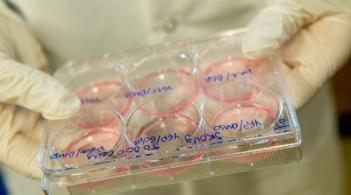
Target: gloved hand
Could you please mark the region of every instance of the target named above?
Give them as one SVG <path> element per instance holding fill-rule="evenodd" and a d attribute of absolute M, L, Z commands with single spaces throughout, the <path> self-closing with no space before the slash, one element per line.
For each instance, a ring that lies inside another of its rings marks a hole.
<path fill-rule="evenodd" d="M 48 70 L 47 62 L 38 43 L 25 28 L 23 23 L 1 4 L 0 7 L 0 162 L 28 176 L 38 178 L 42 175 L 37 162 L 37 149 L 43 133 L 43 120 L 40 113 L 47 119 L 60 119 L 68 117 L 75 113 L 79 109 L 80 105 L 79 99 L 75 96 L 69 94 L 67 90 L 59 83 L 47 74 L 37 69 Z"/>
<path fill-rule="evenodd" d="M 332 75 L 344 64 L 351 54 L 351 11 L 350 0 L 279 0 L 275 1 L 266 1 L 267 5 L 253 21 L 248 27 L 248 30 L 242 42 L 242 51 L 253 58 L 272 54 L 281 47 L 282 62 L 284 63 L 282 69 L 285 80 L 294 105 L 298 108 L 302 106 L 323 84 Z"/>

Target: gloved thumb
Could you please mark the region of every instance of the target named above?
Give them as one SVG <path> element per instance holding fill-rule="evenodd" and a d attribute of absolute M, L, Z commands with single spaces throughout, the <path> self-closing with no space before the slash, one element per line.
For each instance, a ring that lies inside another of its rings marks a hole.
<path fill-rule="evenodd" d="M 47 119 L 61 119 L 69 117 L 79 110 L 80 106 L 80 101 L 76 96 L 72 95 L 57 81 L 53 77 L 33 68 L 19 63 L 11 59 L 2 59 L 0 62 L 0 102 L 5 103 L 18 105 L 40 113 Z"/>
<path fill-rule="evenodd" d="M 283 43 L 293 36 L 303 27 L 314 22 L 324 16 L 335 13 L 339 11 L 336 7 L 334 2 L 329 0 L 315 2 L 315 0 L 304 1 L 294 0 L 282 1 L 276 2 L 263 9 L 257 17 L 249 24 L 247 32 L 243 38 L 242 43 L 242 49 L 243 53 L 253 58 L 265 56 L 273 54 Z"/>

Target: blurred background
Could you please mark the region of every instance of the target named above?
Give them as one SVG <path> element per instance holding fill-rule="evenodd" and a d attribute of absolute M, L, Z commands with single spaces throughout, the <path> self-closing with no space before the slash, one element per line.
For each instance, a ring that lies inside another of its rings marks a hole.
<path fill-rule="evenodd" d="M 333 78 L 332 80 L 335 97 L 336 107 L 338 115 L 339 126 L 339 130 L 342 141 L 343 150 L 344 156 L 344 160 L 347 173 L 345 174 L 346 178 L 347 194 L 351 194 L 351 135 L 351 76 L 350 78 L 351 72 L 351 59 L 348 64 L 343 67 Z"/>

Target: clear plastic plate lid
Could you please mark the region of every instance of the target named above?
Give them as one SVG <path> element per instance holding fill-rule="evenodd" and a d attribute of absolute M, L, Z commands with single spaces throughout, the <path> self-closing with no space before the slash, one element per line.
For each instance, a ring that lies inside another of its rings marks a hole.
<path fill-rule="evenodd" d="M 44 186 L 69 186 L 70 194 L 103 191 L 121 191 L 181 181 L 249 170 L 299 160 L 301 156 L 299 148 L 301 143 L 299 126 L 293 109 L 287 97 L 279 69 L 279 58 L 275 56 L 259 59 L 249 59 L 242 54 L 240 48 L 241 33 L 226 33 L 208 38 L 172 43 L 105 56 L 95 59 L 68 63 L 58 70 L 54 75 L 81 99 L 82 107 L 76 115 L 69 119 L 58 121 L 47 121 L 46 134 L 39 154 L 40 164 L 45 175 Z"/>

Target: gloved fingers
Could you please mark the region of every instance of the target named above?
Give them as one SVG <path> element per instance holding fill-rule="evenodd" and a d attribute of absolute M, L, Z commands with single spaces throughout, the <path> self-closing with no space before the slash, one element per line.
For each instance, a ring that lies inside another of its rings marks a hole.
<path fill-rule="evenodd" d="M 338 8 L 332 5 L 333 3 L 327 0 L 326 1 L 310 0 L 308 1 L 294 0 L 288 1 L 276 1 L 262 10 L 258 16 L 251 22 L 245 35 L 242 42 L 242 51 L 247 55 L 255 58 L 273 54 L 283 43 L 296 34 L 301 28 L 314 22 L 324 16 L 334 14 L 339 12 Z"/>
<path fill-rule="evenodd" d="M 316 83 L 310 82 L 309 77 L 313 76 L 314 72 L 309 67 L 305 65 L 302 66 L 295 64 L 298 67 L 292 68 L 289 65 L 283 64 L 282 69 L 283 74 L 286 85 L 289 92 L 290 97 L 295 109 L 297 109 L 301 108 L 312 95 L 316 92 L 321 85 L 323 83 Z"/>
<path fill-rule="evenodd" d="M 7 127 L 10 127 L 12 135 L 21 132 L 25 137 L 39 143 L 42 139 L 43 135 L 43 125 L 44 119 L 39 115 L 41 114 L 33 112 L 25 108 L 13 105 L 2 105 L 2 110 L 3 110 L 0 116 L 1 118 L 5 115 L 12 116 L 11 120 L 8 120 L 9 125 L 8 123 Z M 7 122 L 2 122 L 4 123 L 0 125 L 4 126 Z"/>
<path fill-rule="evenodd" d="M 28 66 L 25 66 L 13 60 L 0 60 L 0 102 L 19 105 L 34 111 L 42 113 L 43 116 L 48 119 L 63 119 L 71 116 L 79 110 L 80 106 L 80 102 L 78 98 L 70 93 L 57 81 L 49 75 Z"/>
<path fill-rule="evenodd" d="M 351 23 L 348 15 L 343 15 L 341 14 L 330 17 L 323 18 L 319 22 L 315 23 L 300 31 L 300 33 L 286 43 L 282 49 L 282 61 L 284 62 L 283 73 L 286 82 L 295 107 L 299 108 L 323 85 L 325 81 L 337 71 L 348 59 L 350 57 L 351 45 L 346 43 L 351 43 Z"/>
<path fill-rule="evenodd" d="M 42 117 L 37 113 L 31 112 L 30 116 L 32 121 L 34 121 L 31 129 L 27 128 L 27 127 L 22 130 L 24 136 L 29 139 L 35 142 L 39 143 L 43 140 L 44 132 L 44 121 Z"/>
<path fill-rule="evenodd" d="M 39 143 L 27 138 L 19 133 L 12 137 L 9 141 L 5 143 L 3 141 L 0 151 L 0 155 L 1 155 L 0 159 L 4 164 L 13 169 L 23 174 L 32 178 L 36 178 L 37 179 L 42 177 L 42 173 L 38 165 L 37 160 L 37 151 Z"/>

